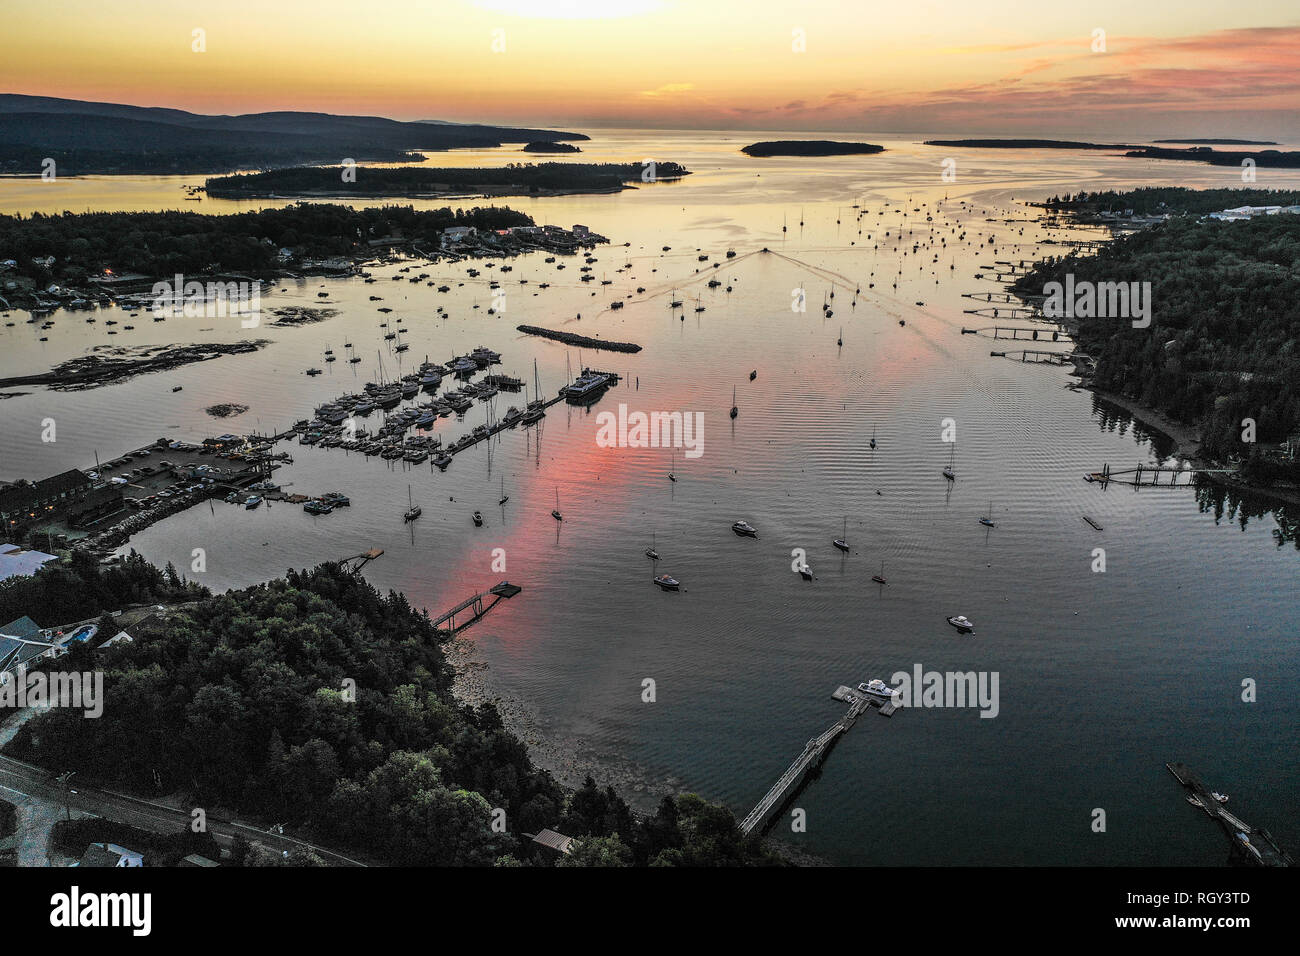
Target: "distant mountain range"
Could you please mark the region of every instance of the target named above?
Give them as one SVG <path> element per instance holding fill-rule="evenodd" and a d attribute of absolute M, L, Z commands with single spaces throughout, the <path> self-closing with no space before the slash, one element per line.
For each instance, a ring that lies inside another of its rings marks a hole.
<path fill-rule="evenodd" d="M 581 133 L 434 121 L 405 122 L 370 116 L 345 116 L 312 112 L 281 111 L 238 115 L 203 115 L 175 109 L 124 105 L 15 94 L 0 94 L 0 172 L 40 174 L 47 158 L 54 159 L 57 175 L 100 173 L 218 173 L 241 169 L 261 169 L 309 163 L 339 163 L 346 158 L 362 161 L 398 161 L 416 158 L 411 151 L 493 147 L 506 143 L 548 142 L 589 139 Z"/>

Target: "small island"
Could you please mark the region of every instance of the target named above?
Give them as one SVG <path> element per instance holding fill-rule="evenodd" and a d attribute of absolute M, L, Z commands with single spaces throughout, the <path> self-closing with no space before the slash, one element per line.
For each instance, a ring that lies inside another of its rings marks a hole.
<path fill-rule="evenodd" d="M 961 139 L 959 140 L 936 140 L 924 141 L 923 145 L 966 148 L 1035 149 L 1068 149 L 1101 150 L 1130 149 L 1135 147 L 1121 144 L 1103 144 L 1045 139 Z"/>
<path fill-rule="evenodd" d="M 884 147 L 875 144 L 842 142 L 819 140 L 807 141 L 768 141 L 755 143 L 742 148 L 741 152 L 754 157 L 798 156 L 802 157 L 867 154 L 883 153 Z"/>
<path fill-rule="evenodd" d="M 570 144 L 553 141 L 538 141 L 527 143 L 521 150 L 525 152 L 558 154 L 581 153 L 581 148 Z"/>
<path fill-rule="evenodd" d="M 642 182 L 645 169 L 642 163 L 511 163 L 504 167 L 484 168 L 466 167 L 430 168 L 411 166 L 359 168 L 354 182 L 343 178 L 338 166 L 303 166 L 206 179 L 205 190 L 209 197 L 230 199 L 336 197 L 395 197 L 412 198 L 480 196 L 549 196 L 582 193 L 617 192 Z M 655 181 L 678 180 L 690 173 L 678 163 L 663 161 L 656 164 Z"/>
<path fill-rule="evenodd" d="M 1179 144 L 1202 145 L 1249 145 L 1278 146 L 1278 142 L 1225 138 L 1194 138 L 1190 139 L 1162 139 L 1150 141 L 1156 144 Z"/>

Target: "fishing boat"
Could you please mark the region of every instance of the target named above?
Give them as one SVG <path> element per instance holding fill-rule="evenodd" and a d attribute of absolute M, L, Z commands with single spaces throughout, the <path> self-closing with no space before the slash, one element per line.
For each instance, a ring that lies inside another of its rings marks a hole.
<path fill-rule="evenodd" d="M 974 624 L 967 618 L 963 615 L 949 616 L 946 621 L 961 633 L 972 633 L 974 630 Z"/>
<path fill-rule="evenodd" d="M 757 535 L 756 529 L 747 522 L 743 520 L 737 520 L 731 527 L 736 534 L 743 536 L 756 537 Z"/>
<path fill-rule="evenodd" d="M 418 519 L 422 513 L 422 507 L 414 505 L 411 493 L 411 488 L 408 484 L 408 508 L 404 514 L 404 521 L 409 522 Z"/>
<path fill-rule="evenodd" d="M 652 546 L 646 549 L 644 553 L 648 557 L 653 561 L 659 561 L 660 556 L 655 547 L 655 537 L 652 531 Z"/>
<path fill-rule="evenodd" d="M 953 463 L 955 455 L 955 442 L 950 449 L 950 464 L 944 468 L 942 473 L 947 480 L 951 481 L 955 481 L 955 473 Z"/>
<path fill-rule="evenodd" d="M 472 516 L 473 522 L 476 527 L 483 525 L 483 517 L 480 511 L 475 511 Z"/>
<path fill-rule="evenodd" d="M 841 538 L 833 540 L 833 546 L 845 553 L 849 552 L 850 547 L 847 541 L 847 518 L 845 517 L 844 522 L 844 526 Z"/>
<path fill-rule="evenodd" d="M 551 511 L 552 517 L 557 521 L 562 521 L 563 517 L 559 507 L 558 486 L 556 489 L 556 508 Z"/>
<path fill-rule="evenodd" d="M 886 584 L 887 582 L 883 573 L 884 569 L 884 562 L 882 561 L 880 572 L 876 575 L 872 575 L 872 581 L 881 584 Z"/>
<path fill-rule="evenodd" d="M 738 414 L 738 407 L 736 404 L 736 393 L 734 385 L 733 388 L 733 405 L 730 410 L 730 417 L 734 420 Z"/>
<path fill-rule="evenodd" d="M 680 584 L 678 580 L 667 574 L 662 574 L 657 576 L 653 579 L 653 583 L 660 587 L 663 591 L 676 591 L 680 590 Z"/>

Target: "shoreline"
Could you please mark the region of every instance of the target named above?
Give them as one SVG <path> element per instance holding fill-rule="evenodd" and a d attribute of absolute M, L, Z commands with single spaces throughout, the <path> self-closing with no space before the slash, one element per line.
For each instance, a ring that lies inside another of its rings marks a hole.
<path fill-rule="evenodd" d="M 587 776 L 591 776 L 599 787 L 612 786 L 627 802 L 634 814 L 643 817 L 652 815 L 662 797 L 696 792 L 681 786 L 677 777 L 670 776 L 654 783 L 650 772 L 635 764 L 558 740 L 542 730 L 536 712 L 518 696 L 504 693 L 493 686 L 487 676 L 491 666 L 479 658 L 479 645 L 463 633 L 447 640 L 443 645 L 445 656 L 455 674 L 450 692 L 459 703 L 472 706 L 491 703 L 496 707 L 506 730 L 524 744 L 535 766 L 550 773 L 563 788 L 571 792 L 578 790 Z M 835 864 L 800 847 L 784 841 L 769 833 L 761 838 L 766 848 L 793 866 L 831 866 Z M 717 803 L 713 798 L 698 793 L 704 799 Z"/>
<path fill-rule="evenodd" d="M 1099 399 L 1129 414 L 1133 421 L 1149 431 L 1155 432 L 1174 443 L 1168 457 L 1177 457 L 1196 468 L 1224 467 L 1222 463 L 1200 456 L 1200 439 L 1197 428 L 1173 420 L 1163 413 L 1120 395 L 1093 386 L 1084 380 L 1073 387 L 1090 392 Z M 1273 498 L 1284 503 L 1300 505 L 1300 488 L 1265 486 L 1246 482 L 1233 475 L 1209 474 L 1206 479 L 1226 489 Z M 1194 446 L 1194 453 L 1184 450 Z"/>

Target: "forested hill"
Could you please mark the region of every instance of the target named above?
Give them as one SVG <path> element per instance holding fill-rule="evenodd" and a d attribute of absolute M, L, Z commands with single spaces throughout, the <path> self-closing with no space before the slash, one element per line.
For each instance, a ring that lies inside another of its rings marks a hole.
<path fill-rule="evenodd" d="M 309 163 L 378 160 L 384 161 L 421 160 L 417 150 L 494 147 L 506 143 L 547 142 L 588 139 L 583 133 L 470 124 L 398 121 L 376 116 L 346 116 L 314 112 L 280 111 L 238 115 L 202 115 L 179 110 L 0 93 L 0 173 L 41 175 L 45 159 L 53 159 L 59 176 L 99 173 L 211 173 Z"/>
<path fill-rule="evenodd" d="M 135 642 L 105 650 L 79 646 L 57 664 L 62 670 L 104 670 L 103 716 L 87 721 L 77 709 L 55 708 L 24 724 L 8 752 L 44 766 L 80 773 L 80 779 L 151 796 L 183 793 L 193 806 L 219 807 L 269 823 L 284 822 L 297 833 L 369 860 L 400 865 L 552 865 L 558 861 L 526 836 L 548 827 L 582 841 L 562 865 L 750 865 L 775 863 L 756 840 L 742 837 L 730 811 L 691 796 L 664 799 L 653 816 L 638 819 L 614 791 L 591 782 L 570 795 L 531 763 L 526 747 L 505 729 L 494 706 L 465 707 L 451 695 L 452 671 L 428 616 L 412 608 L 401 593 L 381 594 L 359 575 L 328 564 L 259 586 L 208 597 L 172 609 L 160 623 L 134 634 Z M 496 810 L 504 810 L 505 830 L 492 826 Z"/>
<path fill-rule="evenodd" d="M 1018 293 L 1042 296 L 1045 283 L 1073 274 L 1075 282 L 1151 282 L 1152 319 L 1149 328 L 1133 328 L 1129 318 L 1082 319 L 1078 335 L 1079 349 L 1097 359 L 1096 386 L 1137 400 L 1180 421 L 1201 426 L 1204 453 L 1216 458 L 1260 456 L 1264 444 L 1281 442 L 1300 431 L 1300 216 L 1283 214 L 1233 222 L 1184 218 L 1172 219 L 1111 242 L 1095 256 L 1068 256 L 1045 261 L 1016 283 Z M 1249 417 L 1257 422 L 1257 444 L 1242 444 L 1242 420 Z"/>

